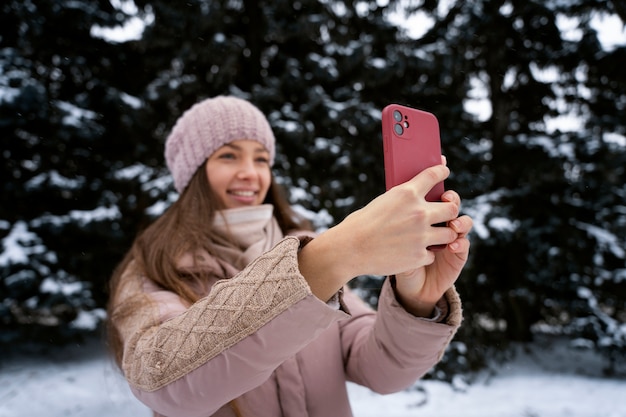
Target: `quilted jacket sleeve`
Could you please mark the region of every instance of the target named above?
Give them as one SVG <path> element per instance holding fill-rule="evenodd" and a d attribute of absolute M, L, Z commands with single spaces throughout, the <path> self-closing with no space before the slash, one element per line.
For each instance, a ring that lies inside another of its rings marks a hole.
<path fill-rule="evenodd" d="M 342 345 L 348 380 L 358 383 L 382 394 L 396 392 L 408 387 L 422 376 L 440 360 L 461 323 L 462 317 L 460 298 L 453 287 L 443 295 L 449 311 L 441 323 L 415 317 L 406 311 L 397 301 L 390 280 L 386 279 L 382 289 L 378 304 L 378 313 L 374 312 L 353 294 L 345 292 L 344 299 L 352 315 L 351 319 L 340 324 L 341 330 Z"/>

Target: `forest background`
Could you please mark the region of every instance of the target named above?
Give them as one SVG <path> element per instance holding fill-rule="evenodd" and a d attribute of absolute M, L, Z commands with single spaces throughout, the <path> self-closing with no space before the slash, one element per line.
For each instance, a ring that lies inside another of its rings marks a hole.
<path fill-rule="evenodd" d="M 463 196 L 463 211 L 475 218 L 470 262 L 458 284 L 466 313 L 463 327 L 432 377 L 450 381 L 456 374 L 481 368 L 487 358 L 505 352 L 512 341 L 532 341 L 537 335 L 552 334 L 568 338 L 572 344 L 603 354 L 606 374 L 621 372 L 626 354 L 626 73 L 626 41 L 609 44 L 599 36 L 599 26 L 611 25 L 625 38 L 626 7 L 619 1 L 582 0 L 368 1 L 316 0 L 248 0 L 171 2 L 164 0 L 9 0 L 0 5 L 0 178 L 0 351 L 28 345 L 64 344 L 102 331 L 108 278 L 138 232 L 177 198 L 163 159 L 163 142 L 177 117 L 200 98 L 230 93 L 251 100 L 267 114 L 278 140 L 277 179 L 291 189 L 290 200 L 322 230 L 384 191 L 379 116 L 384 105 L 395 102 L 430 111 L 439 117 L 443 149 L 453 173 L 446 185 Z M 360 277 L 352 282 L 374 306 L 382 277 Z"/>

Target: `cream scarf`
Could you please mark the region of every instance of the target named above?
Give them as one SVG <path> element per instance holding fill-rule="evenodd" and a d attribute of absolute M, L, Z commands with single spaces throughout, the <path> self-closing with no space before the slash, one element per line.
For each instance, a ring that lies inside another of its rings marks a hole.
<path fill-rule="evenodd" d="M 268 204 L 257 206 L 223 210 L 217 213 L 214 223 L 214 230 L 227 241 L 234 242 L 236 246 L 216 244 L 218 252 L 217 256 L 239 270 L 243 269 L 252 261 L 269 250 L 284 237 L 282 232 L 273 214 L 273 206 Z"/>
<path fill-rule="evenodd" d="M 214 222 L 214 230 L 219 238 L 213 243 L 216 253 L 212 255 L 202 250 L 186 254 L 177 262 L 177 266 L 180 270 L 209 272 L 214 279 L 230 278 L 246 267 L 250 262 L 269 250 L 283 238 L 283 234 L 273 214 L 273 206 L 269 204 L 256 206 L 222 210 L 217 213 Z M 200 292 L 205 292 L 209 289 L 206 288 Z M 211 286 L 211 282 L 203 284 Z"/>
<path fill-rule="evenodd" d="M 247 266 L 251 262 L 272 248 L 283 238 L 283 234 L 274 216 L 274 207 L 270 204 L 264 204 L 259 206 L 238 208 L 219 211 L 215 217 L 213 227 L 217 237 L 213 243 L 215 254 L 210 254 L 202 249 L 184 254 L 176 263 L 178 270 L 188 272 L 191 276 L 200 271 L 208 275 L 207 279 L 190 281 L 189 284 L 193 286 L 196 293 L 201 297 L 209 293 L 212 287 L 218 280 L 231 278 Z"/>

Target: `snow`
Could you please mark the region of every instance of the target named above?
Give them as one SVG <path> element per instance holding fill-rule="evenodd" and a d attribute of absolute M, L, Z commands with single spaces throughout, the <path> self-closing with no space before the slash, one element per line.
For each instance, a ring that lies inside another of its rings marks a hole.
<path fill-rule="evenodd" d="M 606 132 L 603 136 L 603 140 L 608 144 L 617 147 L 622 148 L 626 148 L 626 136 L 621 135 L 613 132 Z"/>
<path fill-rule="evenodd" d="M 490 237 L 490 226 L 494 227 L 503 226 L 503 223 L 496 220 L 495 224 L 490 224 L 488 219 L 493 210 L 493 208 L 504 195 L 507 192 L 503 190 L 496 190 L 490 193 L 481 195 L 471 200 L 466 200 L 464 203 L 464 211 L 473 218 L 473 226 L 472 233 L 476 233 L 482 240 L 484 240 Z M 516 227 L 513 223 L 509 223 L 511 227 Z"/>
<path fill-rule="evenodd" d="M 411 417 L 415 416 L 460 417 L 626 417 L 626 378 L 603 378 L 601 371 L 604 364 L 599 356 L 590 350 L 575 348 L 573 344 L 541 340 L 531 345 L 519 346 L 514 358 L 477 375 L 472 383 L 450 385 L 443 382 L 429 380 L 421 381 L 408 390 L 386 396 L 381 396 L 355 384 L 349 384 L 349 392 L 355 417 Z M 132 396 L 123 378 L 98 340 L 37 354 L 23 352 L 0 355 L 0 417 L 60 416 L 89 417 L 148 417 L 152 414 Z"/>
<path fill-rule="evenodd" d="M 40 285 L 39 291 L 42 293 L 48 293 L 52 294 L 61 293 L 66 295 L 70 295 L 74 294 L 79 293 L 84 290 L 85 283 L 81 282 L 60 282 L 51 277 L 47 277 L 43 279 Z"/>
<path fill-rule="evenodd" d="M 0 255 L 0 266 L 4 266 L 12 264 L 23 264 L 27 263 L 31 255 L 36 254 L 40 254 L 45 252 L 45 247 L 39 243 L 35 234 L 29 231 L 26 223 L 22 221 L 17 221 L 7 236 L 2 239 Z M 3 226 L 7 223 L 4 221 Z"/>
<path fill-rule="evenodd" d="M 595 14 L 591 20 L 591 27 L 597 31 L 599 40 L 605 50 L 612 51 L 618 47 L 622 47 L 626 42 L 626 28 L 619 15 L 613 14 Z"/>
<path fill-rule="evenodd" d="M 77 128 L 84 128 L 83 120 L 95 120 L 97 116 L 96 112 L 87 109 L 81 108 L 69 102 L 63 101 L 56 101 L 57 108 L 66 114 L 63 118 L 63 124 L 70 126 L 73 126 Z"/>
<path fill-rule="evenodd" d="M 620 245 L 620 238 L 606 230 L 591 224 L 580 222 L 575 222 L 574 225 L 578 228 L 585 231 L 596 239 L 598 247 L 602 249 L 609 250 L 613 253 L 615 257 L 622 259 L 626 258 L 626 251 Z"/>
<path fill-rule="evenodd" d="M 142 37 L 144 30 L 154 22 L 155 16 L 149 5 L 143 12 L 143 16 L 139 16 L 140 12 L 133 0 L 111 0 L 111 6 L 129 16 L 130 16 L 123 25 L 119 25 L 114 27 L 105 27 L 98 25 L 93 25 L 90 31 L 90 35 L 95 38 L 100 38 L 112 43 L 123 43 L 129 41 L 138 40 Z"/>
<path fill-rule="evenodd" d="M 55 169 L 41 173 L 28 180 L 25 185 L 27 189 L 37 189 L 43 187 L 46 182 L 49 182 L 49 187 L 56 187 L 65 190 L 79 190 L 83 185 L 86 179 L 82 176 L 71 179 L 62 175 Z"/>
<path fill-rule="evenodd" d="M 520 225 L 520 221 L 512 221 L 511 219 L 503 217 L 495 217 L 490 219 L 488 223 L 490 229 L 503 231 L 511 233 L 518 229 Z"/>
<path fill-rule="evenodd" d="M 93 222 L 112 220 L 121 218 L 121 214 L 118 207 L 105 207 L 101 206 L 90 210 L 72 210 L 66 215 L 56 215 L 46 214 L 29 222 L 34 227 L 38 227 L 44 224 L 51 224 L 60 226 L 66 224 L 76 224 L 83 227 Z"/>

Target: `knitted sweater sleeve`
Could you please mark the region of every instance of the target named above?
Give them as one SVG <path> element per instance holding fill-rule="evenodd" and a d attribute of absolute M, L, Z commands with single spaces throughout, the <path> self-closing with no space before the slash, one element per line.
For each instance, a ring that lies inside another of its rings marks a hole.
<path fill-rule="evenodd" d="M 232 399 L 264 382 L 275 368 L 305 346 L 333 323 L 345 318 L 346 314 L 329 307 L 314 296 L 298 269 L 297 256 L 300 240 L 295 237 L 287 237 L 231 279 L 221 281 L 214 285 L 209 295 L 173 317 L 163 321 L 163 317 L 180 307 L 163 305 L 163 301 L 156 302 L 154 296 L 145 292 L 140 278 L 131 271 L 119 291 L 122 295 L 115 306 L 111 320 L 122 337 L 124 348 L 122 367 L 134 393 L 151 408 L 166 415 L 186 409 L 189 416 L 214 411 Z M 297 320 L 305 315 L 311 320 Z M 203 393 L 193 393 L 196 388 Z M 289 336 L 278 337 L 281 333 Z"/>

